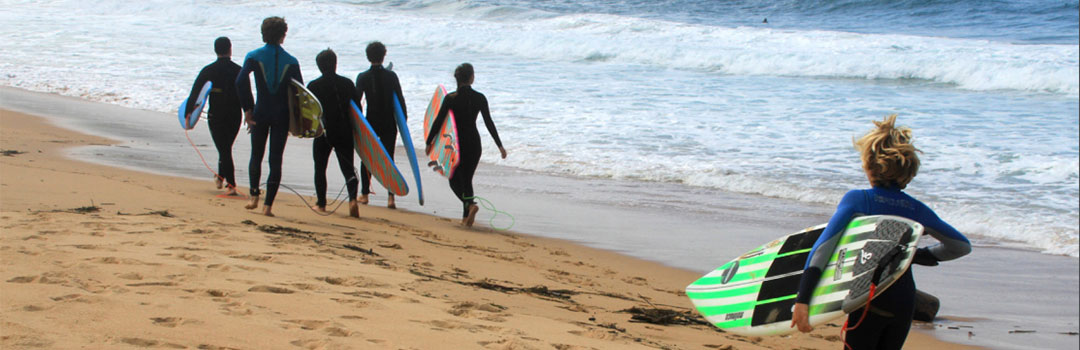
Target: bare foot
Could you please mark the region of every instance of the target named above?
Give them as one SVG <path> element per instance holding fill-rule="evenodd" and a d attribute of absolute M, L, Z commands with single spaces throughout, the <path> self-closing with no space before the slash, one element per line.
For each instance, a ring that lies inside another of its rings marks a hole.
<path fill-rule="evenodd" d="M 220 177 L 215 175 L 215 184 L 217 189 L 222 189 L 223 187 L 223 179 Z"/>
<path fill-rule="evenodd" d="M 388 201 L 387 208 L 392 209 L 396 209 L 395 200 L 395 196 L 392 194 L 391 193 L 388 197 Z"/>
<path fill-rule="evenodd" d="M 245 208 L 250 210 L 252 209 L 256 209 L 258 206 L 259 196 L 256 195 L 251 197 L 249 204 L 246 205 Z"/>
<path fill-rule="evenodd" d="M 263 211 L 263 215 L 270 217 L 274 217 L 274 215 L 272 212 L 272 206 L 270 205 L 265 205 Z"/>
<path fill-rule="evenodd" d="M 327 212 L 325 206 L 320 206 L 316 205 L 311 207 L 312 209 L 320 213 L 324 213 L 325 214 Z"/>
<path fill-rule="evenodd" d="M 370 202 L 369 201 L 368 195 L 364 194 L 366 195 L 361 195 L 358 201 L 360 205 L 361 204 L 366 205 Z"/>
<path fill-rule="evenodd" d="M 350 216 L 355 218 L 359 218 L 359 210 L 357 201 L 353 200 L 354 201 L 350 201 L 349 206 L 350 212 Z"/>
<path fill-rule="evenodd" d="M 478 212 L 479 208 L 478 206 L 474 204 L 469 206 L 469 210 L 468 215 L 467 217 L 463 219 L 463 224 L 467 227 L 471 227 L 473 224 L 475 220 L 476 215 Z"/>
<path fill-rule="evenodd" d="M 234 186 L 228 186 L 227 190 L 226 195 L 231 196 L 237 196 L 239 195 Z"/>

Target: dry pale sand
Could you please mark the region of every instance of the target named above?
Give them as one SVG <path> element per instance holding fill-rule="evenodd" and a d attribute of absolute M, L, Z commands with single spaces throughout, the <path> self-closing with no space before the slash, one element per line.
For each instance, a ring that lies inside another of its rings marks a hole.
<path fill-rule="evenodd" d="M 562 241 L 480 229 L 464 230 L 448 219 L 378 207 L 363 207 L 359 221 L 339 212 L 328 217 L 317 217 L 293 196 L 279 196 L 272 219 L 244 209 L 242 200 L 220 198 L 210 182 L 154 175 L 69 160 L 61 148 L 111 142 L 58 128 L 40 118 L 0 110 L 0 222 L 0 349 L 146 348 L 197 349 L 842 349 L 837 326 L 821 327 L 807 336 L 748 338 L 717 331 L 694 314 L 681 290 L 698 274 Z M 961 349 L 914 331 L 907 344 L 910 349 Z M 658 311 L 657 324 L 635 320 L 633 309 Z"/>

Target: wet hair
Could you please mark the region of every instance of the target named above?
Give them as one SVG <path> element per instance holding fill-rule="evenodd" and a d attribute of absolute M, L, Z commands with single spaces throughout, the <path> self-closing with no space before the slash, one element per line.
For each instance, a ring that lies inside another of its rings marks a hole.
<path fill-rule="evenodd" d="M 385 57 L 386 53 L 386 49 L 385 45 L 378 41 L 370 42 L 366 49 L 366 54 L 369 62 L 374 63 L 382 63 Z"/>
<path fill-rule="evenodd" d="M 328 48 L 322 51 L 317 55 L 315 59 L 320 72 L 324 75 L 334 74 L 336 70 L 337 57 L 334 51 Z"/>
<path fill-rule="evenodd" d="M 217 55 L 226 55 L 231 53 L 231 42 L 229 38 L 223 36 L 217 38 L 214 42 L 214 50 Z"/>
<path fill-rule="evenodd" d="M 457 67 L 454 72 L 454 76 L 459 86 L 469 85 L 472 83 L 474 76 L 474 70 L 473 66 L 469 63 L 463 63 Z"/>
<path fill-rule="evenodd" d="M 275 16 L 273 17 L 268 17 L 263 20 L 261 27 L 261 31 L 263 42 L 269 44 L 279 44 L 284 37 L 288 29 L 287 23 L 286 23 L 284 18 Z"/>
<path fill-rule="evenodd" d="M 922 152 L 912 145 L 912 129 L 905 127 L 896 127 L 895 123 L 897 115 L 893 114 L 886 117 L 881 121 L 873 121 L 876 127 L 860 138 L 854 141 L 854 146 L 861 154 L 863 167 L 873 187 L 889 187 L 903 189 L 916 176 L 920 163 L 917 153 Z"/>

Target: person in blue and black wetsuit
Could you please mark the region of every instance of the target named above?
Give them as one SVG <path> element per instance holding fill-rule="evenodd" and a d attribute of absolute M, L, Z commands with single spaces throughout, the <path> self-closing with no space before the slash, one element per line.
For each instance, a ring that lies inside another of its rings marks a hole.
<path fill-rule="evenodd" d="M 327 49 L 316 55 L 316 62 L 322 76 L 310 82 L 308 88 L 322 104 L 325 134 L 314 139 L 312 148 L 315 165 L 315 184 L 317 199 L 315 210 L 326 212 L 326 171 L 331 151 L 336 154 L 339 167 L 346 180 L 349 196 L 350 217 L 359 217 L 357 198 L 357 187 L 358 181 L 355 173 L 353 151 L 353 133 L 349 118 L 350 101 L 356 101 L 354 85 L 350 79 L 336 74 L 337 57 L 333 50 Z"/>
<path fill-rule="evenodd" d="M 208 81 L 212 82 L 212 88 L 209 97 L 208 126 L 219 155 L 218 166 L 218 171 L 215 177 L 215 182 L 218 189 L 222 188 L 225 181 L 229 195 L 236 195 L 236 183 L 234 175 L 234 165 L 232 155 L 232 146 L 239 131 L 242 119 L 240 103 L 235 84 L 236 78 L 242 68 L 231 60 L 232 50 L 230 40 L 226 37 L 218 37 L 214 43 L 214 49 L 218 59 L 201 70 L 196 79 L 187 101 L 185 114 L 190 116 L 195 106 L 195 102 L 204 84 Z"/>
<path fill-rule="evenodd" d="M 289 117 L 288 104 L 290 78 L 303 83 L 299 62 L 281 47 L 287 33 L 287 24 L 282 17 L 268 17 L 262 22 L 261 29 L 262 37 L 266 45 L 247 54 L 242 69 L 236 79 L 236 84 L 243 108 L 251 139 L 252 152 L 249 164 L 249 174 L 251 201 L 245 208 L 250 209 L 257 209 L 260 192 L 261 164 L 269 137 L 269 171 L 263 215 L 272 216 L 272 205 L 280 184 L 283 155 L 287 139 L 289 126 Z M 254 71 L 258 101 L 252 97 L 249 76 Z"/>
<path fill-rule="evenodd" d="M 486 97 L 481 93 L 473 90 L 471 86 L 474 80 L 474 70 L 472 64 L 464 63 L 456 68 L 454 74 L 458 89 L 446 96 L 430 130 L 440 130 L 449 111 L 453 110 L 458 136 L 459 148 L 458 152 L 459 162 L 452 176 L 449 180 L 451 189 L 463 204 L 463 214 L 462 225 L 471 226 L 479 209 L 475 202 L 472 181 L 482 153 L 482 147 L 476 121 L 477 115 L 482 115 L 488 131 L 498 147 L 503 159 L 507 158 L 507 153 L 502 144 L 490 114 Z M 425 141 L 426 153 L 430 154 L 432 145 L 439 133 L 431 132 Z"/>
<path fill-rule="evenodd" d="M 382 66 L 386 53 L 386 47 L 380 42 L 376 41 L 369 44 L 366 49 L 366 54 L 371 65 L 370 69 L 358 75 L 356 81 L 356 93 L 357 103 L 366 96 L 367 106 L 366 118 L 388 153 L 392 162 L 395 152 L 395 145 L 398 131 L 393 102 L 393 93 L 397 95 L 403 114 L 407 119 L 407 111 L 397 74 L 387 69 Z M 367 204 L 370 192 L 370 173 L 366 166 L 361 166 L 361 196 L 359 200 L 360 204 Z M 388 208 L 396 208 L 394 196 L 391 192 L 388 196 Z"/>
<path fill-rule="evenodd" d="M 863 168 L 872 187 L 867 189 L 849 191 L 841 200 L 836 211 L 812 249 L 805 266 L 792 316 L 792 326 L 805 333 L 813 330 L 808 321 L 810 298 L 838 242 L 841 233 L 854 217 L 861 215 L 894 215 L 908 218 L 923 224 L 927 233 L 941 243 L 932 246 L 920 248 L 916 251 L 914 263 L 934 267 L 938 262 L 959 258 L 971 252 L 971 246 L 967 238 L 939 217 L 923 203 L 902 191 L 916 174 L 920 165 L 910 128 L 894 126 L 896 115 L 890 115 L 880 122 L 875 121 L 876 128 L 856 141 L 855 145 L 861 154 Z M 853 349 L 901 349 L 908 334 L 914 313 L 916 287 L 910 268 L 898 280 L 868 304 L 870 310 L 858 326 L 847 333 L 845 343 Z M 848 315 L 848 324 L 855 327 L 864 313 L 864 309 L 860 308 Z"/>

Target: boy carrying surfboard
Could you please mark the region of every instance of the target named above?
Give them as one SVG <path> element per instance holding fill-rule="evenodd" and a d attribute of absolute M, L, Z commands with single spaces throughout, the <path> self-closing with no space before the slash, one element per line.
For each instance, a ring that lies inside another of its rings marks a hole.
<path fill-rule="evenodd" d="M 260 194 L 261 164 L 269 141 L 269 172 L 263 214 L 267 216 L 273 216 L 272 206 L 280 184 L 283 155 L 289 131 L 289 85 L 292 78 L 302 84 L 303 80 L 298 60 L 282 48 L 288 27 L 284 19 L 280 17 L 268 17 L 262 22 L 261 29 L 262 37 L 266 45 L 247 54 L 242 69 L 236 79 L 236 84 L 243 108 L 251 139 L 251 156 L 249 164 L 249 174 L 251 201 L 245 208 L 250 210 L 257 208 Z M 249 77 L 254 72 L 258 97 L 257 102 L 252 95 Z"/>
<path fill-rule="evenodd" d="M 359 74 L 356 79 L 356 102 L 359 104 L 361 98 L 366 97 L 367 103 L 366 119 L 383 145 L 391 160 L 393 160 L 398 129 L 395 113 L 394 96 L 397 96 L 403 115 L 407 119 L 407 111 L 399 80 L 395 72 L 387 69 L 382 66 L 387 50 L 381 42 L 376 41 L 369 44 L 366 49 L 366 54 L 371 66 L 368 70 Z M 359 199 L 359 204 L 367 204 L 369 200 L 371 171 L 366 165 L 361 167 L 361 195 Z M 388 193 L 387 208 L 396 209 L 394 193 Z"/>
<path fill-rule="evenodd" d="M 347 182 L 350 217 L 359 217 L 357 198 L 357 188 L 358 182 L 354 167 L 353 136 L 347 111 L 350 107 L 350 101 L 357 100 L 352 80 L 336 74 L 337 57 L 333 50 L 327 49 L 316 55 L 316 62 L 322 76 L 310 82 L 308 88 L 322 104 L 325 133 L 321 136 L 314 138 L 312 148 L 315 171 L 314 179 L 317 198 L 315 210 L 326 213 L 326 193 L 327 187 L 326 170 L 331 152 L 335 153 L 341 172 Z"/>
<path fill-rule="evenodd" d="M 199 116 L 190 116 L 193 110 L 201 88 L 208 81 L 212 83 L 209 98 L 208 126 L 215 146 L 219 154 L 218 169 L 214 177 L 217 189 L 222 189 L 224 181 L 228 195 L 236 195 L 236 185 L 232 148 L 240 127 L 242 118 L 240 103 L 235 83 L 241 67 L 231 60 L 232 51 L 231 42 L 228 37 L 219 37 L 214 42 L 214 50 L 217 56 L 217 60 L 202 69 L 196 79 L 187 101 L 185 114 L 190 118 Z"/>
<path fill-rule="evenodd" d="M 939 217 L 928 206 L 902 191 L 916 175 L 919 167 L 918 149 L 912 145 L 912 131 L 908 128 L 895 126 L 896 114 L 874 122 L 875 128 L 855 142 L 856 149 L 860 151 L 863 168 L 871 185 L 870 189 L 851 190 L 841 200 L 836 211 L 814 245 L 806 262 L 793 312 L 791 326 L 805 333 L 813 330 L 808 321 L 810 301 L 827 264 L 839 242 L 840 234 L 857 215 L 896 215 L 913 220 L 923 225 L 929 235 L 938 240 L 941 244 L 917 249 L 913 263 L 934 266 L 940 261 L 952 260 L 970 253 L 971 245 L 967 238 Z M 845 343 L 851 349 L 901 349 L 909 332 L 914 312 L 916 291 L 912 274 L 909 268 L 902 276 L 865 306 L 850 313 L 845 326 L 847 332 Z"/>

